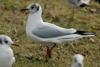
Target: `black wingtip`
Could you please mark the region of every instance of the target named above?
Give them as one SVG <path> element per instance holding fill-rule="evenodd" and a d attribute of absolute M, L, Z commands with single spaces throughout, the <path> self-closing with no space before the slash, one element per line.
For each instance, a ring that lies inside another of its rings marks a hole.
<path fill-rule="evenodd" d="M 84 3 L 79 6 L 81 7 L 92 7 L 89 5 Z"/>
<path fill-rule="evenodd" d="M 96 36 L 96 34 L 88 31 L 76 31 L 75 34 L 86 35 L 92 35 Z"/>

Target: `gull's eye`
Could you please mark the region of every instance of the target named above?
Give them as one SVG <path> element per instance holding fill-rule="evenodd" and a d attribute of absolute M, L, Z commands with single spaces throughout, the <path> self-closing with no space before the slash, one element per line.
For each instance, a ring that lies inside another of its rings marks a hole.
<path fill-rule="evenodd" d="M 35 7 L 33 6 L 30 8 L 33 9 Z"/>
<path fill-rule="evenodd" d="M 0 44 L 2 44 L 2 41 L 0 39 Z"/>
<path fill-rule="evenodd" d="M 74 58 L 74 62 L 77 62 L 76 58 L 75 60 Z"/>
<path fill-rule="evenodd" d="M 8 43 L 7 39 L 5 42 L 6 43 Z"/>

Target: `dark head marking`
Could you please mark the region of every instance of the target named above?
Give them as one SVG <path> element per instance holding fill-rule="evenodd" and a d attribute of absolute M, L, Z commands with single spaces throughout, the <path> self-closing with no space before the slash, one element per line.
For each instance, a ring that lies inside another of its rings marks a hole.
<path fill-rule="evenodd" d="M 4 38 L 4 42 L 7 44 L 9 42 L 5 39 Z"/>
<path fill-rule="evenodd" d="M 0 37 L 0 43 L 2 46 L 2 39 Z"/>
<path fill-rule="evenodd" d="M 33 6 L 30 8 L 33 9 L 35 7 Z"/>
<path fill-rule="evenodd" d="M 36 7 L 34 3 L 31 7 L 31 9 L 34 9 Z"/>
<path fill-rule="evenodd" d="M 31 7 L 31 9 L 36 9 L 37 12 L 39 10 L 39 6 L 35 4 L 34 3 Z"/>
<path fill-rule="evenodd" d="M 74 62 L 78 62 L 77 61 L 75 57 Z"/>
<path fill-rule="evenodd" d="M 31 7 L 31 9 L 33 9 L 37 7 L 34 3 Z"/>
<path fill-rule="evenodd" d="M 39 5 L 37 8 L 37 12 L 39 9 Z"/>

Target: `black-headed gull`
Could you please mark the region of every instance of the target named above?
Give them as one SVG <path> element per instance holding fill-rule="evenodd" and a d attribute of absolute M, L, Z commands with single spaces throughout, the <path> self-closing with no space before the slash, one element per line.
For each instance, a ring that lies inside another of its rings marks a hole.
<path fill-rule="evenodd" d="M 74 29 L 70 29 L 62 28 L 53 24 L 47 22 L 43 22 L 43 20 L 41 16 L 42 14 L 42 9 L 40 5 L 36 3 L 34 4 L 29 5 L 27 8 L 20 10 L 23 11 L 28 10 L 30 13 L 29 17 L 27 21 L 26 29 L 26 33 L 27 35 L 31 40 L 40 44 L 46 45 L 47 47 L 47 55 L 45 56 L 50 57 L 51 57 L 51 50 L 57 45 L 65 44 L 67 41 L 75 40 L 76 39 L 90 36 L 94 36 L 95 34 L 90 32 L 82 31 L 78 31 Z M 50 47 L 51 45 L 51 49 L 49 49 Z"/>
<path fill-rule="evenodd" d="M 85 7 L 91 7 L 87 4 L 89 4 L 90 0 L 67 0 L 70 5 L 74 8 Z M 74 16 L 75 10 L 73 8 L 72 17 L 73 20 Z"/>
<path fill-rule="evenodd" d="M 84 56 L 83 56 L 80 54 L 75 54 L 73 58 L 72 65 L 72 67 L 83 67 Z"/>
<path fill-rule="evenodd" d="M 9 47 L 12 45 L 19 46 L 17 44 L 13 43 L 13 42 L 10 37 L 9 37 L 5 35 L 0 35 L 0 67 L 12 67 L 12 66 L 15 62 L 15 57 L 14 57 L 12 49 Z"/>

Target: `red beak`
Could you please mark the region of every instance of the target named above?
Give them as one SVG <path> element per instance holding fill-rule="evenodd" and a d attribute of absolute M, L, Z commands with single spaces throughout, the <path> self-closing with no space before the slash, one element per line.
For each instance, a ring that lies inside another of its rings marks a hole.
<path fill-rule="evenodd" d="M 19 47 L 20 46 L 15 43 L 14 43 L 11 45 Z"/>
<path fill-rule="evenodd" d="M 28 10 L 27 8 L 19 10 L 22 11 L 22 12 Z"/>

